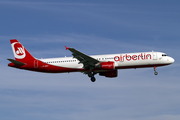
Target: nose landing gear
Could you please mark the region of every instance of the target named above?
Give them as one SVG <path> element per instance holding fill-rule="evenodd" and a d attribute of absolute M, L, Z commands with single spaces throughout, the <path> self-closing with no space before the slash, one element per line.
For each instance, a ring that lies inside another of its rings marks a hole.
<path fill-rule="evenodd" d="M 154 74 L 157 75 L 158 75 L 158 72 L 156 70 L 156 66 L 154 66 Z"/>

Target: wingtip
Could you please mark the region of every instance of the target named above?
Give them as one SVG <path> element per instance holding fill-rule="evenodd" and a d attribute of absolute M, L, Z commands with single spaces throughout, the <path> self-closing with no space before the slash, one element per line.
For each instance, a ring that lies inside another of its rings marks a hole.
<path fill-rule="evenodd" d="M 66 46 L 65 47 L 67 51 L 68 49 L 70 48 Z"/>

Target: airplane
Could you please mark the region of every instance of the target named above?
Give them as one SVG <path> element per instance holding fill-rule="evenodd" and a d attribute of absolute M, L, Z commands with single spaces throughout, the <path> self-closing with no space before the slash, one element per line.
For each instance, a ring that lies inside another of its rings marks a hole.
<path fill-rule="evenodd" d="M 10 41 L 12 49 L 15 59 L 8 59 L 11 63 L 8 64 L 9 67 L 39 72 L 50 73 L 64 73 L 77 72 L 81 72 L 87 75 L 90 77 L 92 82 L 96 81 L 95 75 L 98 74 L 101 76 L 104 76 L 110 78 L 117 77 L 118 75 L 118 69 L 131 69 L 151 67 L 154 68 L 154 74 L 157 75 L 156 67 L 165 66 L 174 63 L 174 59 L 166 54 L 161 52 L 157 52 L 151 51 L 151 52 L 129 53 L 112 54 L 100 55 L 96 55 L 90 56 L 83 53 L 73 48 L 72 48 L 65 46 L 66 50 L 68 50 L 73 53 L 72 54 L 73 57 L 50 58 L 46 59 L 38 59 L 32 56 L 17 39 L 12 39 Z"/>

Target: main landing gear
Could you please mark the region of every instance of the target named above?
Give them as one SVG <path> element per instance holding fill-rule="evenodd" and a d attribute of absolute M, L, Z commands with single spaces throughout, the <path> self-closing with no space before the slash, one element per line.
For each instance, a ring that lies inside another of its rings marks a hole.
<path fill-rule="evenodd" d="M 154 66 L 154 74 L 157 75 L 158 75 L 158 72 L 156 70 L 156 66 Z"/>
<path fill-rule="evenodd" d="M 89 72 L 88 75 L 90 77 L 92 82 L 95 82 L 96 80 L 97 79 L 93 76 L 96 75 L 92 72 Z"/>

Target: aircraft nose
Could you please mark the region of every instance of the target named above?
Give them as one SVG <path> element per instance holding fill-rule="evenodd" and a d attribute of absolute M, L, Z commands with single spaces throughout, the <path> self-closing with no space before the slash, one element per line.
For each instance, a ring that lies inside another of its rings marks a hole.
<path fill-rule="evenodd" d="M 174 63 L 175 60 L 171 57 L 169 60 L 170 63 Z"/>

